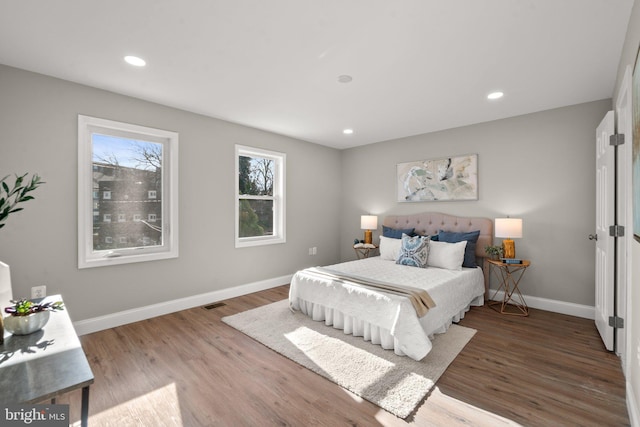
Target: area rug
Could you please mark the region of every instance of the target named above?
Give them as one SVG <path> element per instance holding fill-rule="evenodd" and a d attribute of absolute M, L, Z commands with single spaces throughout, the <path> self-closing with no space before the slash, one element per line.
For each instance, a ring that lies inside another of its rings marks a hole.
<path fill-rule="evenodd" d="M 432 351 L 419 362 L 404 356 L 398 356 L 391 350 L 385 350 L 366 341 L 361 337 L 354 337 L 310 318 L 299 312 L 291 312 L 287 299 L 271 304 L 223 318 L 224 322 L 277 352 L 401 418 L 407 418 L 423 400 L 438 379 L 477 331 L 453 324 L 446 333 L 434 336 Z"/>

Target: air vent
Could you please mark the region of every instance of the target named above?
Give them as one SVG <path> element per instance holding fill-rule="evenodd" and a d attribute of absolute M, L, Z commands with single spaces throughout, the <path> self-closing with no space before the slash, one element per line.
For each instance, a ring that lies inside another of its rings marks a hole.
<path fill-rule="evenodd" d="M 205 305 L 203 308 L 207 310 L 210 310 L 225 306 L 227 304 L 220 302 L 217 303 L 209 304 L 210 305 Z"/>

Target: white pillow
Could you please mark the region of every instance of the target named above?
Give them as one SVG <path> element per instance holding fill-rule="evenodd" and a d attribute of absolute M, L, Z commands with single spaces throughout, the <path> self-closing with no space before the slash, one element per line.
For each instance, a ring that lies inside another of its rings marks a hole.
<path fill-rule="evenodd" d="M 398 259 L 401 249 L 402 243 L 401 239 L 390 238 L 382 236 L 380 236 L 380 240 L 379 251 L 381 259 L 388 260 L 396 261 Z"/>
<path fill-rule="evenodd" d="M 453 270 L 462 270 L 462 264 L 464 260 L 464 257 L 467 241 L 463 241 L 455 243 L 442 242 L 438 241 L 430 241 L 429 256 L 427 262 L 427 266 Z"/>

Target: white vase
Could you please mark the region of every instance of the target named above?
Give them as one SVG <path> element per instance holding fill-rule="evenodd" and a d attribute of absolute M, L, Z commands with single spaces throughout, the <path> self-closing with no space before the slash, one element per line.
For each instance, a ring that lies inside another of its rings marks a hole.
<path fill-rule="evenodd" d="M 4 318 L 4 329 L 14 335 L 27 335 L 40 330 L 45 326 L 49 319 L 50 315 L 50 311 L 39 311 L 41 312 L 32 313 L 25 316 L 16 316 L 10 315 Z"/>

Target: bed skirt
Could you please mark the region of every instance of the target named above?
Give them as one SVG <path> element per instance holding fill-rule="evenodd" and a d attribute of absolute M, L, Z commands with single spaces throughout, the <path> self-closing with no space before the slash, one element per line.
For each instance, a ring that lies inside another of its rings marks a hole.
<path fill-rule="evenodd" d="M 416 360 L 420 360 L 425 357 L 431 349 L 431 340 L 434 334 L 445 333 L 452 324 L 460 321 L 471 306 L 480 306 L 484 304 L 483 296 L 479 296 L 445 323 L 435 330 L 428 333 L 424 332 L 424 341 L 423 350 L 418 354 L 408 354 L 402 350 L 406 347 L 394 337 L 388 329 L 383 328 L 362 320 L 354 316 L 346 315 L 342 312 L 336 309 L 330 308 L 320 304 L 307 301 L 297 298 L 295 302 L 290 302 L 291 306 L 316 321 L 323 321 L 328 326 L 343 330 L 344 333 L 359 337 L 376 345 L 380 345 L 384 349 L 393 350 L 395 354 L 402 356 L 408 356 Z"/>

